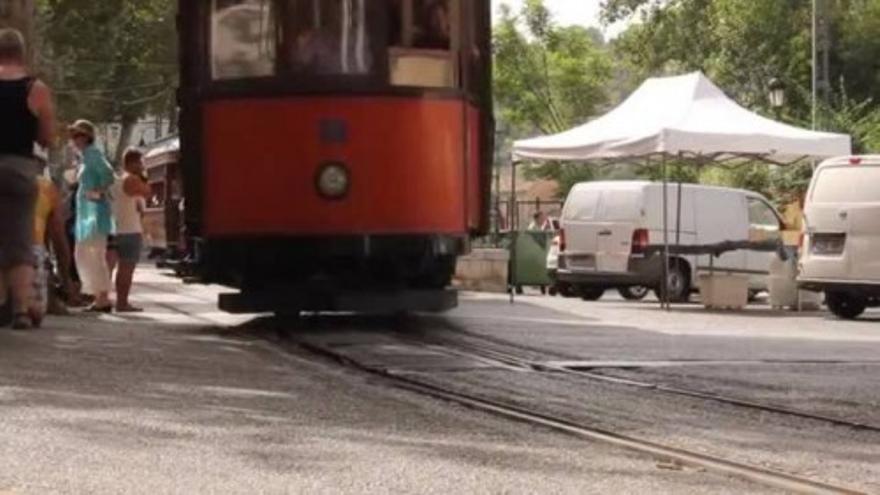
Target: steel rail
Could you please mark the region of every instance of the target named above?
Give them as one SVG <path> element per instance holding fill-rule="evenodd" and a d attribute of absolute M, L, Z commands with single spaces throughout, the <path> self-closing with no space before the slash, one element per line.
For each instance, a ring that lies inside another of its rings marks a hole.
<path fill-rule="evenodd" d="M 399 388 L 499 416 L 547 428 L 581 438 L 605 443 L 687 466 L 735 477 L 773 487 L 804 494 L 827 494 L 866 495 L 866 493 L 855 489 L 831 484 L 771 469 L 666 445 L 580 424 L 540 412 L 448 389 L 407 377 L 380 367 L 365 365 L 345 355 L 328 348 L 306 342 L 299 342 L 299 346 L 310 353 L 322 356 L 366 373 L 383 378 Z"/>
<path fill-rule="evenodd" d="M 460 351 L 495 360 L 508 365 L 536 371 L 557 373 L 572 376 L 582 377 L 587 379 L 665 393 L 721 403 L 767 412 L 818 421 L 859 430 L 880 433 L 880 426 L 794 409 L 779 405 L 767 404 L 734 397 L 691 389 L 606 375 L 565 366 L 548 364 L 521 357 L 514 354 L 489 348 L 442 339 L 438 339 L 443 346 L 458 347 Z"/>

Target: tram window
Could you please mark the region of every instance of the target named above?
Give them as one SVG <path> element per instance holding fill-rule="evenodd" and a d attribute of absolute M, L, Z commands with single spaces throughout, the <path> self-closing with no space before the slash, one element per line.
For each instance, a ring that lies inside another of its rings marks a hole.
<path fill-rule="evenodd" d="M 270 76 L 274 74 L 276 65 L 275 25 L 276 15 L 272 0 L 213 0 L 211 25 L 212 75 L 214 79 L 233 79 Z"/>
<path fill-rule="evenodd" d="M 424 2 L 421 11 L 421 20 L 414 43 L 414 47 L 419 48 L 437 50 L 451 50 L 451 19 L 450 4 L 449 0 L 431 0 L 433 1 Z"/>
<path fill-rule="evenodd" d="M 287 0 L 287 24 L 285 28 L 286 51 L 291 71 L 296 73 L 326 75 L 367 74 L 371 72 L 373 67 L 372 53 L 367 14 L 367 0 Z"/>
<path fill-rule="evenodd" d="M 453 21 L 460 0 L 392 0 L 390 20 L 391 24 L 389 57 L 390 61 L 391 84 L 397 86 L 449 88 L 459 86 L 459 75 L 456 36 L 459 30 Z"/>
<path fill-rule="evenodd" d="M 164 207 L 165 203 L 165 186 L 164 182 L 155 182 L 150 184 L 151 194 L 146 203 L 146 208 L 160 208 Z"/>

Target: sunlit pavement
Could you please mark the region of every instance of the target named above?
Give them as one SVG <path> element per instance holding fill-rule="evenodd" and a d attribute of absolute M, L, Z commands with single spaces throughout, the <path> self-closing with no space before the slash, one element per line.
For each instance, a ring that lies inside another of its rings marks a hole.
<path fill-rule="evenodd" d="M 701 493 L 737 493 L 761 491 L 759 487 L 697 471 L 659 469 L 655 460 L 492 417 L 401 391 L 313 357 L 284 351 L 245 324 L 250 318 L 231 317 L 215 310 L 217 288 L 184 285 L 153 270 L 141 270 L 133 301 L 146 307 L 144 314 L 50 318 L 42 330 L 24 333 L 0 332 L 0 493 L 641 493 L 652 492 Z"/>
<path fill-rule="evenodd" d="M 515 297 L 513 305 L 522 304 L 540 307 L 607 325 L 634 328 L 660 334 L 689 336 L 719 336 L 770 339 L 778 338 L 829 341 L 863 342 L 880 344 L 880 310 L 869 310 L 861 319 L 854 321 L 839 320 L 826 311 L 816 311 L 798 312 L 772 309 L 765 303 L 760 301 L 740 311 L 720 311 L 708 310 L 696 303 L 674 305 L 670 311 L 662 310 L 656 299 L 637 302 L 624 301 L 613 291 L 608 291 L 602 300 L 595 302 L 586 302 L 576 298 L 569 298 L 529 295 Z M 510 302 L 509 297 L 504 295 L 471 293 L 465 296 L 464 300 L 481 301 Z"/>
<path fill-rule="evenodd" d="M 516 298 L 513 304 L 504 295 L 466 294 L 461 307 L 446 316 L 472 334 L 498 341 L 512 342 L 558 361 L 571 363 L 615 376 L 734 395 L 745 399 L 766 401 L 819 413 L 852 418 L 880 425 L 880 382 L 875 378 L 880 372 L 880 313 L 872 311 L 859 321 L 840 321 L 824 312 L 798 313 L 775 311 L 764 305 L 754 305 L 741 312 L 710 312 L 696 304 L 677 306 L 667 313 L 655 302 L 625 302 L 609 292 L 604 300 L 596 302 L 533 295 Z"/>

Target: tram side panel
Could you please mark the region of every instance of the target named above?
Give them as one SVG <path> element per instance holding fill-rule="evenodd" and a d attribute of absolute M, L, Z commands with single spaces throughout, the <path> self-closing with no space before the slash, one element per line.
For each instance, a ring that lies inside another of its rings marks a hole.
<path fill-rule="evenodd" d="M 202 235 L 205 239 L 244 236 L 410 235 L 415 234 L 464 236 L 479 228 L 483 212 L 479 112 L 457 99 L 372 98 L 246 99 L 206 102 L 203 111 L 203 169 L 204 191 Z M 323 165 L 330 163 L 343 163 L 350 173 L 350 190 L 345 197 L 333 200 L 323 197 L 316 186 L 316 177 Z M 326 136 L 327 125 L 335 128 L 334 136 Z"/>

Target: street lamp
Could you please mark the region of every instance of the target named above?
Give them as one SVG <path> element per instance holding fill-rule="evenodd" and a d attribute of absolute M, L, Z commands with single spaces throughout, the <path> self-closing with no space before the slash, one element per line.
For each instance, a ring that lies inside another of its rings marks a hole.
<path fill-rule="evenodd" d="M 784 82 L 777 78 L 774 78 L 769 81 L 768 87 L 769 91 L 769 97 L 770 105 L 774 110 L 778 120 L 781 110 L 785 103 L 785 94 L 786 86 Z"/>

